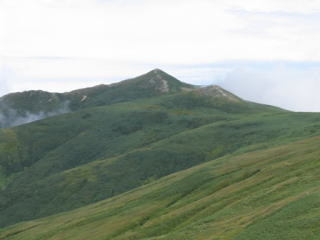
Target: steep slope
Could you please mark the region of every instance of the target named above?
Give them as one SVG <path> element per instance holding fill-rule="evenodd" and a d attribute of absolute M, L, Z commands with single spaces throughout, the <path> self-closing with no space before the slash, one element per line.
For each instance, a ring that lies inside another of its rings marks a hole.
<path fill-rule="evenodd" d="M 53 93 L 42 91 L 29 91 L 18 93 L 14 93 L 6 95 L 0 98 L 0 128 L 20 125 L 53 116 L 90 107 L 100 106 L 146 98 L 170 94 L 194 88 L 194 86 L 181 82 L 172 76 L 159 69 L 155 69 L 143 75 L 111 85 L 99 85 L 94 87 L 77 90 L 66 93 Z"/>
<path fill-rule="evenodd" d="M 166 177 L 132 191 L 104 201 L 69 212 L 29 222 L 23 223 L 6 228 L 0 231 L 0 239 L 13 240 L 26 240 L 30 239 L 45 240 L 71 239 L 76 240 L 88 239 L 95 240 L 106 239 L 119 240 L 151 239 L 174 240 L 188 239 L 201 240 L 213 240 L 217 239 L 234 240 L 253 240 L 288 239 L 295 240 L 320 238 L 319 206 L 320 188 L 319 170 L 320 164 L 320 138 L 316 137 L 302 141 L 277 147 L 236 156 L 227 156 Z"/>

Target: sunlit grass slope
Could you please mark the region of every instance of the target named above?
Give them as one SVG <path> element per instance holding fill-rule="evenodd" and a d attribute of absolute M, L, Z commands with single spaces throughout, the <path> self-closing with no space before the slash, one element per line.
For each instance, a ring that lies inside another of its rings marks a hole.
<path fill-rule="evenodd" d="M 147 103 L 141 102 L 124 103 L 111 106 L 92 108 L 70 114 L 60 116 L 12 129 L 4 129 L 0 135 L 0 153 L 2 165 L 0 200 L 0 226 L 5 226 L 22 221 L 46 216 L 90 204 L 125 192 L 167 175 L 228 154 L 236 154 L 270 147 L 320 134 L 319 122 L 320 114 L 294 113 L 277 110 L 271 110 L 267 107 L 257 106 L 265 111 L 247 112 L 232 112 L 219 110 L 206 99 L 198 98 L 198 104 L 192 96 L 180 98 L 172 97 L 151 100 Z M 196 105 L 190 106 L 189 101 Z"/>
<path fill-rule="evenodd" d="M 60 240 L 65 239 L 82 240 L 130 240 L 138 239 L 151 240 L 182 240 L 186 239 L 199 240 L 215 239 L 234 240 L 270 240 L 281 239 L 300 240 L 304 239 L 315 240 L 320 238 L 320 179 L 319 175 L 320 163 L 320 136 L 302 141 L 236 156 L 226 156 L 168 176 L 129 192 L 73 211 L 8 227 L 0 231 L 0 239 L 11 240 Z"/>

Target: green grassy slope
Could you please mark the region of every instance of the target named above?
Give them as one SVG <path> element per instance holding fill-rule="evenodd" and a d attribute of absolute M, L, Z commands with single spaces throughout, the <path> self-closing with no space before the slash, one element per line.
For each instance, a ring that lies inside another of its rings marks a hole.
<path fill-rule="evenodd" d="M 306 140 L 276 147 L 235 156 L 226 156 L 168 176 L 134 190 L 86 207 L 46 218 L 19 224 L 0 230 L 0 239 L 13 240 L 34 239 L 41 240 L 83 239 L 100 240 L 132 240 L 136 239 L 153 240 L 180 240 L 184 239 L 205 240 L 223 239 L 228 240 L 262 240 L 289 239 L 296 240 L 307 239 L 314 240 L 320 238 L 320 223 L 319 219 L 320 209 L 320 180 L 319 176 L 320 158 L 320 137 L 315 137 Z"/>
<path fill-rule="evenodd" d="M 41 217 L 82 206 L 122 193 L 167 175 L 225 155 L 255 150 L 320 134 L 319 114 L 310 114 L 292 113 L 267 106 L 250 103 L 241 100 L 233 101 L 219 97 L 210 91 L 200 95 L 197 91 L 178 93 L 171 95 L 136 101 L 86 109 L 69 114 L 59 116 L 12 129 L 3 129 L 0 133 L 1 184 L 0 199 L 0 225 L 4 226 L 25 220 Z"/>
<path fill-rule="evenodd" d="M 0 227 L 69 210 L 115 196 L 175 172 L 227 155 L 236 154 L 262 149 L 313 136 L 320 135 L 320 114 L 312 113 L 293 113 L 269 106 L 247 102 L 217 86 L 198 88 L 185 84 L 160 70 L 154 70 L 142 76 L 113 85 L 79 90 L 68 94 L 78 101 L 72 102 L 73 112 L 14 128 L 0 129 Z"/>
<path fill-rule="evenodd" d="M 241 103 L 231 105 L 227 102 L 228 109 L 222 112 L 224 104 L 220 101 L 218 105 L 209 97 L 183 93 L 151 99 L 146 104 L 144 100 L 128 103 L 124 103 L 108 106 L 92 108 L 48 119 L 12 129 L 3 129 L 0 133 L 1 185 L 0 204 L 0 225 L 8 224 L 27 219 L 39 217 L 91 203 L 123 192 L 170 173 L 193 166 L 207 160 L 233 151 L 246 143 L 230 147 L 226 135 L 223 139 L 218 135 L 209 136 L 206 129 L 199 129 L 202 126 L 227 122 L 242 118 L 264 110 L 266 114 L 282 113 L 281 110 Z M 181 132 L 197 137 L 203 136 L 203 142 L 212 140 L 218 142 L 213 145 L 209 142 L 200 148 L 194 148 L 187 144 L 181 144 L 185 137 Z M 241 113 L 234 113 L 230 106 L 242 108 Z M 179 96 L 183 99 L 183 105 L 175 106 Z M 198 103 L 194 106 L 190 106 L 189 102 Z M 212 128 L 218 129 L 222 126 L 218 125 Z M 84 167 L 74 170 L 70 170 L 80 166 Z M 235 141 L 241 137 L 241 132 Z M 192 129 L 198 130 L 193 133 Z"/>

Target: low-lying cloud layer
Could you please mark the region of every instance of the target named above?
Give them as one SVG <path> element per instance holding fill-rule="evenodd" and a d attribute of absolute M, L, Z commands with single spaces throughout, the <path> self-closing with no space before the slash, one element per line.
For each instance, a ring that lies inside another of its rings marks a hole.
<path fill-rule="evenodd" d="M 17 110 L 7 106 L 2 106 L 0 113 L 0 128 L 3 128 L 17 126 L 25 124 L 39 120 L 58 115 L 70 112 L 69 103 L 69 102 L 65 101 L 67 102 L 62 103 L 58 109 L 51 111 L 48 112 L 40 111 L 36 113 L 32 113 L 29 111 L 18 112 Z"/>
<path fill-rule="evenodd" d="M 320 67 L 312 67 L 302 68 L 298 66 L 269 66 L 264 68 L 254 67 L 249 67 L 237 68 L 226 74 L 222 80 L 218 80 L 218 84 L 246 99 L 257 102 L 278 106 L 287 109 L 297 111 L 313 111 L 320 112 Z"/>

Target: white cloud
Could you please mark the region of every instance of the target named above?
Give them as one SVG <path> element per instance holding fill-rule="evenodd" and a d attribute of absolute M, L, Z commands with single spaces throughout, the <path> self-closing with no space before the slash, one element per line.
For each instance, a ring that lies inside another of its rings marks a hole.
<path fill-rule="evenodd" d="M 0 58 L 0 97 L 4 94 L 5 94 L 11 91 L 8 84 L 8 80 L 10 73 L 10 69 L 4 63 L 3 59 Z"/>
<path fill-rule="evenodd" d="M 108 58 L 113 60 L 148 61 L 154 61 L 164 63 L 194 63 L 232 59 L 279 59 L 296 60 L 308 59 L 311 51 L 313 59 L 320 59 L 320 54 L 314 51 L 319 40 L 319 33 L 301 26 L 300 20 L 283 16 L 276 17 L 267 15 L 259 16 L 258 23 L 266 22 L 270 24 L 261 25 L 268 38 L 240 33 L 257 20 L 258 16 L 235 14 L 231 9 L 237 9 L 251 11 L 262 11 L 254 1 L 245 1 L 241 4 L 237 1 L 181 0 L 161 1 L 154 0 L 144 1 L 104 1 L 103 4 L 93 0 L 68 1 L 22 0 L 0 1 L 1 14 L 5 22 L 5 40 L 0 47 L 2 54 L 8 56 L 60 56 L 75 57 Z M 293 10 L 300 10 L 298 1 L 271 1 L 258 1 L 267 9 L 274 11 L 286 10 L 286 6 Z"/>
<path fill-rule="evenodd" d="M 320 0 L 194 0 L 27 0 L 0 0 L 0 53 L 6 64 L 6 78 L 2 77 L 0 94 L 6 92 L 27 89 L 42 89 L 54 91 L 65 91 L 102 82 L 106 83 L 137 75 L 156 67 L 162 67 L 184 80 L 198 84 L 205 84 L 222 78 L 233 68 L 189 67 L 195 65 L 208 64 L 231 60 L 248 61 L 320 61 Z M 288 79 L 296 74 L 295 69 L 287 68 L 281 84 L 291 91 L 302 96 L 300 92 L 294 90 L 297 84 L 290 86 Z M 308 95 L 304 103 L 295 102 L 297 109 L 315 109 Z M 270 76 L 266 76 L 259 72 L 259 83 L 251 84 L 270 84 Z M 267 94 L 281 94 L 290 100 L 286 93 L 274 89 Z M 236 79 L 236 72 L 242 79 L 241 70 L 235 70 L 231 78 Z M 313 76 L 313 81 L 318 82 L 318 76 Z M 317 88 L 317 83 L 307 82 Z M 280 74 L 278 70 L 274 73 L 275 77 Z M 308 70 L 307 75 L 314 71 Z M 4 80 L 9 86 L 5 87 Z M 292 107 L 289 103 L 284 106 Z"/>
<path fill-rule="evenodd" d="M 264 68 L 240 67 L 227 74 L 225 78 L 219 82 L 220 85 L 240 96 L 248 100 L 277 106 L 294 111 L 305 111 L 320 112 L 320 94 L 319 96 L 320 83 L 319 79 L 320 73 L 320 67 L 302 68 L 292 66 L 280 65 L 273 65 Z"/>
<path fill-rule="evenodd" d="M 113 61 L 107 59 L 67 58 L 37 57 L 32 58 L 5 58 L 6 66 L 10 66 L 15 72 L 6 70 L 6 78 L 10 84 L 11 91 L 19 91 L 35 89 L 40 89 L 48 91 L 56 91 L 61 92 L 74 90 L 74 89 L 87 87 L 100 84 L 108 84 L 137 76 L 156 68 L 161 68 L 171 74 L 184 81 L 194 84 L 203 85 L 212 83 L 212 79 L 217 79 L 223 77 L 230 68 L 218 67 L 183 65 L 160 64 Z"/>
<path fill-rule="evenodd" d="M 250 11 L 269 12 L 277 12 L 300 13 L 304 13 L 306 14 L 311 13 L 315 13 L 320 11 L 320 1 L 318 0 L 307 0 L 303 1 L 299 0 L 258 0 L 260 1 L 252 0 L 240 0 L 242 1 L 234 0 L 227 0 L 228 3 L 233 6 L 236 7 Z"/>

